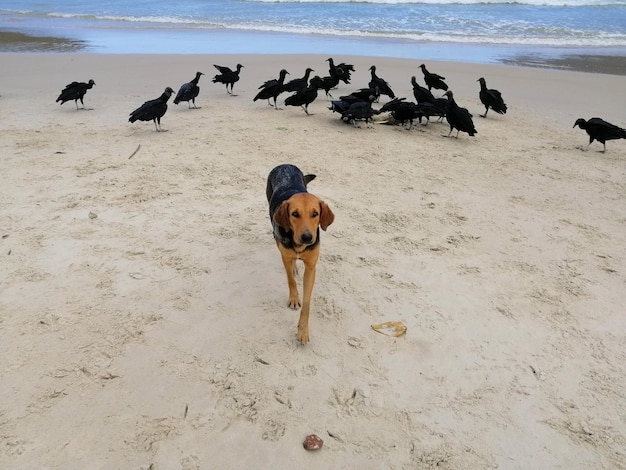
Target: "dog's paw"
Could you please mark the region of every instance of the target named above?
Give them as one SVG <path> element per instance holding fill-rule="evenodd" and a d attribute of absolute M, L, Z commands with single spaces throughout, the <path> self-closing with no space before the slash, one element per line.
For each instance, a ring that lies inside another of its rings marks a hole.
<path fill-rule="evenodd" d="M 297 335 L 296 335 L 299 342 L 304 345 L 308 343 L 309 343 L 309 334 L 308 327 L 303 328 L 299 326 L 298 327 Z"/>
<path fill-rule="evenodd" d="M 290 295 L 288 302 L 288 306 L 293 309 L 297 309 L 301 307 L 301 301 L 298 295 L 297 294 L 293 296 Z"/>

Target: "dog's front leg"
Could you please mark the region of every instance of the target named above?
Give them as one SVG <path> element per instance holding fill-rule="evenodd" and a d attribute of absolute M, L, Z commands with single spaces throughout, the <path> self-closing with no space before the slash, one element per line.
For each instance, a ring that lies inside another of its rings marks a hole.
<path fill-rule="evenodd" d="M 293 309 L 296 309 L 301 306 L 301 302 L 297 288 L 297 284 L 295 276 L 296 270 L 296 258 L 292 256 L 287 255 L 281 251 L 282 259 L 284 267 L 286 272 L 288 284 L 289 292 L 288 306 Z"/>
<path fill-rule="evenodd" d="M 303 302 L 297 329 L 297 339 L 303 344 L 307 344 L 309 341 L 309 325 L 308 327 L 311 300 L 316 274 L 316 270 L 317 252 L 311 256 L 304 259 L 305 269 L 303 279 Z"/>

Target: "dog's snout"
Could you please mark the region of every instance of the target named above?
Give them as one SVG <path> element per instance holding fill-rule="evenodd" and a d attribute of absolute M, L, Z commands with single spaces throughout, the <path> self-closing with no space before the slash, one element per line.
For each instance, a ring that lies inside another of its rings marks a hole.
<path fill-rule="evenodd" d="M 306 232 L 301 235 L 301 240 L 303 244 L 310 244 L 313 240 L 313 236 L 311 233 L 307 232 Z"/>

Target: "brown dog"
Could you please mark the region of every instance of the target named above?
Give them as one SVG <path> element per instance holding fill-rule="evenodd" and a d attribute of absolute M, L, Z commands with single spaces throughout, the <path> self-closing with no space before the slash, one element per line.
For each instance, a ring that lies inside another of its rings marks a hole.
<path fill-rule="evenodd" d="M 325 230 L 334 220 L 334 214 L 326 204 L 315 196 L 307 192 L 307 185 L 316 175 L 304 175 L 295 165 L 283 164 L 274 168 L 268 176 L 266 193 L 269 204 L 269 211 L 275 240 L 279 249 L 287 276 L 289 291 L 288 306 L 294 309 L 302 306 L 297 331 L 297 339 L 303 344 L 309 343 L 309 334 L 308 323 L 311 297 L 315 280 L 317 262 L 320 248 L 319 229 Z M 296 263 L 298 259 L 302 260 L 305 266 L 303 282 L 303 302 L 301 303 L 297 288 L 295 276 L 297 272 Z"/>

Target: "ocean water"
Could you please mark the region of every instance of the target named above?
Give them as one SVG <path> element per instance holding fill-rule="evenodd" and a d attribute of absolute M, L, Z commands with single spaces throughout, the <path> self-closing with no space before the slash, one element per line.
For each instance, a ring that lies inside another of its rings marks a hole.
<path fill-rule="evenodd" d="M 556 51 L 626 55 L 626 0 L 359 0 L 178 0 L 174 1 L 154 0 L 110 0 L 104 1 L 82 0 L 3 0 L 0 4 L 0 31 L 18 31 L 34 35 L 69 37 L 84 42 L 88 52 L 129 53 L 344 53 L 401 57 L 440 53 L 444 59 L 462 60 L 472 55 L 480 60 L 480 50 L 489 51 L 486 55 L 514 53 Z"/>

